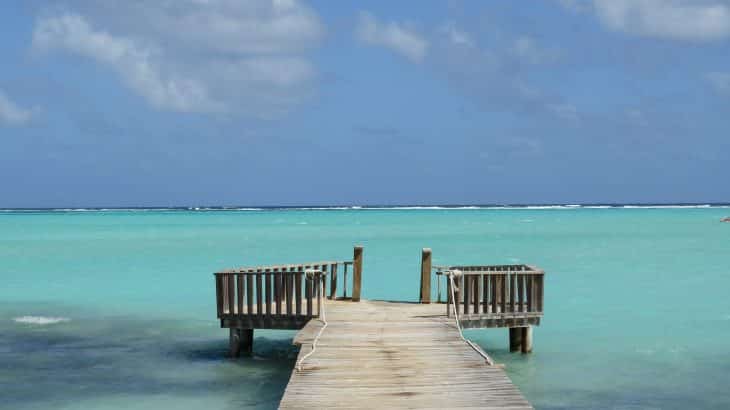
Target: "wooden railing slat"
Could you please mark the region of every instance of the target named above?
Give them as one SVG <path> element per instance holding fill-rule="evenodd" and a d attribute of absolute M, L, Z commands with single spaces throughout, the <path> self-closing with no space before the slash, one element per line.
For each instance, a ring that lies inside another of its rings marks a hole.
<path fill-rule="evenodd" d="M 271 312 L 272 308 L 271 306 L 272 298 L 272 275 L 270 269 L 265 269 L 265 279 L 266 293 L 265 295 L 266 313 L 267 316 L 271 316 Z"/>
<path fill-rule="evenodd" d="M 243 314 L 244 310 L 243 309 L 244 297 L 245 295 L 243 285 L 245 278 L 244 274 L 239 273 L 236 275 L 237 291 L 237 314 Z"/>
<path fill-rule="evenodd" d="M 337 274 L 338 266 L 336 263 L 332 263 L 334 264 L 331 264 L 330 275 L 330 299 L 335 299 L 336 297 L 337 285 Z M 343 285 L 346 286 L 346 284 Z"/>
<path fill-rule="evenodd" d="M 482 313 L 488 313 L 489 303 L 489 276 L 485 275 L 481 275 L 482 281 L 483 294 L 482 299 L 483 297 L 482 304 Z"/>
<path fill-rule="evenodd" d="M 217 317 L 219 318 L 221 317 L 223 308 L 222 303 L 222 295 L 221 276 L 217 274 L 215 275 L 216 293 L 216 297 Z"/>
<path fill-rule="evenodd" d="M 324 288 L 325 282 L 324 284 L 325 275 L 315 275 L 315 282 L 320 290 L 317 294 L 317 314 L 320 318 L 322 314 L 322 301 L 325 296 L 324 293 Z"/>
<path fill-rule="evenodd" d="M 227 280 L 227 276 L 223 273 L 220 277 L 222 290 L 221 294 L 222 304 L 222 314 L 226 314 L 228 310 L 228 301 L 227 297 L 228 293 Z"/>
<path fill-rule="evenodd" d="M 312 281 L 310 277 L 305 276 L 305 291 L 306 307 L 306 311 L 307 317 L 312 317 Z"/>
<path fill-rule="evenodd" d="M 293 274 L 294 270 L 290 270 L 290 272 L 285 276 L 286 288 L 285 294 L 286 292 L 286 312 L 289 317 L 293 314 L 293 303 L 292 299 L 293 293 Z"/>
<path fill-rule="evenodd" d="M 447 296 L 446 295 L 447 303 L 447 317 L 451 317 L 451 312 L 450 307 L 452 304 L 452 295 L 451 288 L 452 288 L 450 279 L 447 276 L 446 280 L 446 284 Z"/>
<path fill-rule="evenodd" d="M 254 312 L 253 308 L 254 304 L 254 289 L 253 291 L 254 286 L 253 281 L 254 283 L 254 277 L 252 274 L 248 274 L 246 278 L 246 283 L 247 305 L 247 314 L 251 316 Z"/>
<path fill-rule="evenodd" d="M 516 310 L 515 298 L 516 296 L 515 288 L 516 284 L 516 275 L 512 274 L 510 276 L 510 294 L 509 298 L 510 302 L 510 312 L 515 312 Z"/>
<path fill-rule="evenodd" d="M 540 274 L 539 276 L 538 274 L 538 287 L 539 289 L 537 295 L 537 308 L 538 312 L 542 312 L 543 310 L 543 296 L 545 296 L 545 276 L 544 274 Z"/>
<path fill-rule="evenodd" d="M 503 313 L 507 311 L 507 274 L 500 276 L 499 281 L 499 311 Z"/>
<path fill-rule="evenodd" d="M 520 312 L 524 312 L 524 282 L 525 276 L 523 275 L 518 275 L 517 277 L 518 289 L 518 311 Z"/>
<path fill-rule="evenodd" d="M 296 306 L 296 315 L 299 316 L 301 315 L 302 307 L 302 276 L 305 274 L 302 272 L 297 272 L 295 275 L 295 284 Z"/>
<path fill-rule="evenodd" d="M 463 288 L 462 295 L 463 293 L 463 298 L 462 313 L 466 315 L 469 313 L 470 287 L 470 277 L 466 276 L 463 276 L 461 281 Z"/>
<path fill-rule="evenodd" d="M 227 275 L 228 279 L 228 314 L 234 314 L 235 298 L 235 278 L 233 274 Z"/>
<path fill-rule="evenodd" d="M 472 313 L 479 314 L 481 310 L 480 305 L 481 295 L 480 288 L 481 290 L 479 278 L 481 277 L 476 275 L 472 278 L 473 286 L 473 306 Z"/>
<path fill-rule="evenodd" d="M 525 281 L 525 288 L 526 292 L 525 296 L 526 302 L 526 312 L 531 312 L 533 307 L 533 304 L 532 306 L 534 300 L 532 292 L 533 292 L 532 281 L 533 275 L 527 275 Z"/>
<path fill-rule="evenodd" d="M 256 311 L 259 316 L 263 316 L 263 296 L 262 291 L 262 269 L 258 269 L 256 275 L 256 304 L 257 308 Z"/>
<path fill-rule="evenodd" d="M 454 282 L 456 289 L 454 289 L 454 294 L 455 300 L 453 301 L 455 309 L 459 309 L 460 309 L 459 305 L 461 304 L 462 282 L 462 280 L 463 276 L 459 276 L 455 278 L 454 277 Z M 458 314 L 458 310 L 457 311 Z"/>
<path fill-rule="evenodd" d="M 275 313 L 277 316 L 281 315 L 282 283 L 282 274 L 278 269 L 274 269 L 274 290 L 275 308 L 276 306 Z"/>

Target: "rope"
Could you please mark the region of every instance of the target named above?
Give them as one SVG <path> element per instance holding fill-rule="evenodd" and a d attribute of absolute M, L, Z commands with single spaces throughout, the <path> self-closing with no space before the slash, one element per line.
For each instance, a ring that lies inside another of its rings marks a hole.
<path fill-rule="evenodd" d="M 458 309 L 458 305 L 456 303 L 455 293 L 454 289 L 456 288 L 453 277 L 462 275 L 461 271 L 455 270 L 444 272 L 447 274 L 451 284 L 451 304 L 454 310 L 456 326 L 459 332 L 461 339 L 476 351 L 479 355 L 483 357 L 489 366 L 494 365 L 493 360 L 477 345 L 470 340 L 465 338 L 463 334 L 459 319 Z"/>
<path fill-rule="evenodd" d="M 327 326 L 328 324 L 326 320 L 325 308 L 324 285 L 323 281 L 319 279 L 320 287 L 320 294 L 322 297 L 318 299 L 321 301 L 320 311 L 320 320 L 323 324 L 317 335 L 312 343 L 312 350 L 309 352 L 296 363 L 296 368 L 299 373 L 302 369 L 303 362 L 315 352 L 317 343 L 321 335 Z M 315 275 L 318 271 L 310 270 L 304 271 L 307 275 L 307 280 L 312 280 Z"/>

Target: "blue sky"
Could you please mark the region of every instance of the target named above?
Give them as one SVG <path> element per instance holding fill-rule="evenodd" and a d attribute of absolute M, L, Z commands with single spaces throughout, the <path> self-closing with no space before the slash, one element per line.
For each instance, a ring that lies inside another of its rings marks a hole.
<path fill-rule="evenodd" d="M 1 6 L 0 69 L 0 207 L 473 203 L 688 202 L 730 202 L 730 119 L 730 2 L 718 0 L 621 0 L 516 2 L 512 1 L 375 1 L 371 2 L 190 0 L 186 1 L 8 1 Z"/>

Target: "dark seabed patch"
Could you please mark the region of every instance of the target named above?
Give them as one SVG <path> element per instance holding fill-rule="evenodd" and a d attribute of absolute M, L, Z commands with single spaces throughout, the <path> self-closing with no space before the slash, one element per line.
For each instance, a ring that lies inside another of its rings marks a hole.
<path fill-rule="evenodd" d="M 194 408 L 202 403 L 210 403 L 211 408 L 275 408 L 282 395 L 295 361 L 297 350 L 291 343 L 291 332 L 270 332 L 256 338 L 254 358 L 230 359 L 227 354 L 227 333 L 209 321 L 146 320 L 126 317 L 110 318 L 73 318 L 65 322 L 50 324 L 17 323 L 7 310 L 0 318 L 0 382 L 2 389 L 0 408 L 79 408 L 100 406 L 136 408 L 159 407 Z"/>

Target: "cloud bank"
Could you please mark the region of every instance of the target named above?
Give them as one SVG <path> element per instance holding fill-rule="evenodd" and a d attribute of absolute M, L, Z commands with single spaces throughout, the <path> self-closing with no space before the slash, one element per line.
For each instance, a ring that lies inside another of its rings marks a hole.
<path fill-rule="evenodd" d="M 727 1 L 715 0 L 595 0 L 590 4 L 567 0 L 562 0 L 561 4 L 570 10 L 579 12 L 590 11 L 595 14 L 601 24 L 610 30 L 647 37 L 695 41 L 709 41 L 730 37 L 730 5 Z"/>
<path fill-rule="evenodd" d="M 230 0 L 184 0 L 177 2 L 130 3 L 126 8 L 113 8 L 106 2 L 78 2 L 75 8 L 45 15 L 36 22 L 33 34 L 33 49 L 40 52 L 62 52 L 93 60 L 115 72 L 127 87 L 157 109 L 184 112 L 247 114 L 262 117 L 275 116 L 290 109 L 310 94 L 318 73 L 305 54 L 319 45 L 325 29 L 314 11 L 293 0 L 255 1 L 242 2 Z"/>

